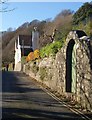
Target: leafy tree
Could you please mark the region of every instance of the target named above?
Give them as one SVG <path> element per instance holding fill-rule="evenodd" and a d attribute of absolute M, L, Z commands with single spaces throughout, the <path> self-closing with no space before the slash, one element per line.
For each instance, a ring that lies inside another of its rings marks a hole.
<path fill-rule="evenodd" d="M 78 12 L 77 10 L 73 16 L 73 24 L 79 24 L 81 22 L 87 23 L 88 21 L 88 19 L 89 21 L 91 17 L 92 19 L 92 4 L 87 2 L 82 5 L 84 6 L 81 6 L 78 10 Z"/>

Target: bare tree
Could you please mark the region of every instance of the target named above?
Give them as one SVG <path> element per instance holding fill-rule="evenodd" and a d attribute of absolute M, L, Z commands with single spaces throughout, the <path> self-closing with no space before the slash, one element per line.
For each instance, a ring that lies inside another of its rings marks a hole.
<path fill-rule="evenodd" d="M 0 0 L 0 12 L 7 12 L 15 10 L 17 8 L 9 8 L 9 5 L 8 0 Z"/>
<path fill-rule="evenodd" d="M 7 32 L 12 32 L 13 30 L 12 26 L 11 28 L 10 26 L 7 30 Z"/>

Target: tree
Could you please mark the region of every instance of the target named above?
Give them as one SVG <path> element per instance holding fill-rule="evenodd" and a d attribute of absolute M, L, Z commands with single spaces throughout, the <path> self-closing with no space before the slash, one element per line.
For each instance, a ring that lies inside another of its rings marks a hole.
<path fill-rule="evenodd" d="M 7 32 L 9 32 L 13 31 L 13 28 L 11 27 L 10 26 L 7 30 Z"/>
<path fill-rule="evenodd" d="M 69 16 L 73 14 L 73 13 L 74 12 L 69 9 L 64 9 L 66 10 L 62 10 L 55 18 L 55 20 L 64 18 L 65 17 Z"/>
<path fill-rule="evenodd" d="M 72 21 L 73 11 L 70 10 L 70 9 L 66 9 L 62 11 L 55 17 L 54 21 L 54 25 L 57 30 L 57 32 L 55 36 L 55 39 L 58 40 L 59 40 L 65 37 L 72 28 Z"/>
<path fill-rule="evenodd" d="M 9 8 L 8 0 L 0 0 L 0 12 L 7 12 L 15 10 L 17 8 Z"/>
<path fill-rule="evenodd" d="M 82 5 L 84 6 L 81 6 L 78 10 L 78 12 L 77 10 L 73 16 L 73 24 L 75 24 L 75 25 L 80 23 L 81 22 L 87 23 L 88 21 L 89 19 L 90 21 L 90 17 L 92 20 L 92 4 L 87 2 Z"/>

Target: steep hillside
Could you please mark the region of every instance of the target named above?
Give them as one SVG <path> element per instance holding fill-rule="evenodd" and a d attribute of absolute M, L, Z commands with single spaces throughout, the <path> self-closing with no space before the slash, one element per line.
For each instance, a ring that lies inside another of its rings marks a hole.
<path fill-rule="evenodd" d="M 4 32 L 2 35 L 2 49 L 3 47 L 2 54 L 3 52 L 2 56 L 3 62 L 14 62 L 14 43 L 17 38 L 17 37 L 19 34 L 26 35 L 31 35 L 32 33 L 33 28 L 36 27 L 39 32 L 40 48 L 41 48 L 49 44 L 54 40 L 58 40 L 62 42 L 63 41 L 66 39 L 67 35 L 68 34 L 70 30 L 82 30 L 88 34 L 86 35 L 92 36 L 92 19 L 88 19 L 90 18 L 88 17 L 92 18 L 92 4 L 90 3 L 84 3 L 84 5 L 79 8 L 79 10 L 74 13 L 69 9 L 64 10 L 59 13 L 54 19 L 54 20 L 47 19 L 47 20 L 40 21 L 36 19 L 30 22 L 26 22 L 17 29 L 14 31 L 9 32 Z M 82 15 L 83 19 L 81 19 L 81 14 L 82 14 L 85 9 L 85 14 Z M 90 7 L 90 11 L 89 9 Z M 86 23 L 85 21 L 86 19 Z"/>

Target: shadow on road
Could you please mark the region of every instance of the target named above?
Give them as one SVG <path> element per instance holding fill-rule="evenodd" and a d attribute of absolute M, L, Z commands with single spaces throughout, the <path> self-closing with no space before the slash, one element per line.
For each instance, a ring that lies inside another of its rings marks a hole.
<path fill-rule="evenodd" d="M 83 120 L 80 116 L 70 111 L 64 111 L 65 107 L 64 108 L 63 104 L 60 104 L 55 100 L 44 92 L 43 91 L 43 90 L 38 87 L 34 85 L 34 83 L 29 80 L 24 80 L 23 78 L 28 77 L 25 74 L 17 72 L 3 72 L 2 77 L 2 92 L 3 90 L 2 98 L 3 102 L 2 115 L 2 120 L 24 120 L 28 119 L 39 120 Z M 35 106 L 36 104 L 36 107 L 31 107 L 34 106 Z M 25 108 L 24 105 L 25 104 L 26 104 Z M 24 104 L 22 104 L 23 102 Z M 19 107 L 18 105 L 20 105 Z M 22 106 L 21 108 L 21 104 Z M 17 106 L 16 105 L 17 103 Z"/>
<path fill-rule="evenodd" d="M 45 120 L 83 120 L 81 118 L 76 116 L 76 115 L 72 113 L 69 113 L 65 112 L 67 113 L 63 112 L 65 113 L 61 112 L 63 113 L 59 112 L 52 112 L 43 110 L 39 110 L 27 109 L 19 109 L 15 108 L 17 109 L 13 108 L 4 108 L 3 111 L 4 114 L 1 115 L 3 115 L 3 119 L 2 120 L 8 119 L 11 120 L 11 119 L 14 120 L 12 119 L 16 120 L 21 119 L 19 120 L 29 119 L 33 119 L 42 120 L 40 119 Z M 6 117 L 7 115 L 7 119 Z"/>
<path fill-rule="evenodd" d="M 21 79 L 19 77 L 23 78 L 24 76 L 24 78 L 28 76 L 22 73 L 17 72 L 13 73 L 15 72 L 2 72 L 2 92 L 5 93 L 20 93 L 33 92 L 37 92 L 35 91 L 39 92 L 43 90 L 40 89 L 27 87 L 25 87 L 29 85 L 29 81 L 27 82 L 28 81 L 24 82 L 22 79 L 22 83 L 19 79 Z"/>

